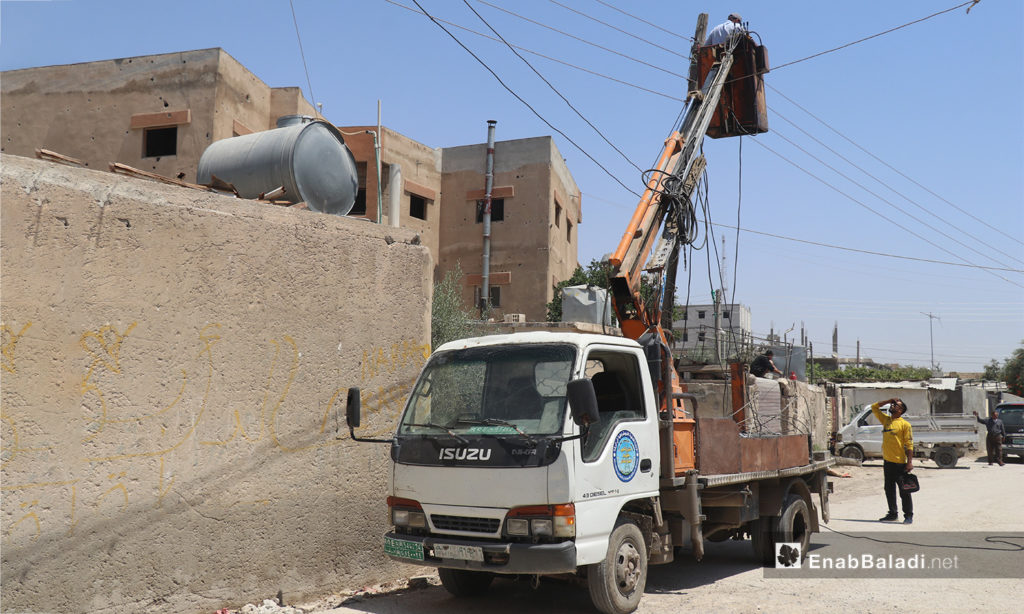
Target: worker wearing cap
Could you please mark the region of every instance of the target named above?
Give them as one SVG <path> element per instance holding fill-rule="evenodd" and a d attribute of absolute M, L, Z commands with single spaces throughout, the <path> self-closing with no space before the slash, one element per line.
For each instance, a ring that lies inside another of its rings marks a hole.
<path fill-rule="evenodd" d="M 888 507 L 888 513 L 878 520 L 885 522 L 898 520 L 896 492 L 899 491 L 904 517 L 904 524 L 911 524 L 913 520 L 913 507 L 911 494 L 898 486 L 898 479 L 904 474 L 913 470 L 913 443 L 912 428 L 909 422 L 902 418 L 907 409 L 905 403 L 898 397 L 870 405 L 873 414 L 882 425 L 882 443 L 884 486 Z M 889 415 L 884 414 L 879 408 L 884 405 L 889 405 Z"/>
<path fill-rule="evenodd" d="M 737 13 L 731 13 L 728 17 L 727 21 L 713 28 L 705 40 L 704 45 L 715 45 L 727 42 L 734 32 L 743 32 L 744 30 L 741 24 L 741 16 Z"/>

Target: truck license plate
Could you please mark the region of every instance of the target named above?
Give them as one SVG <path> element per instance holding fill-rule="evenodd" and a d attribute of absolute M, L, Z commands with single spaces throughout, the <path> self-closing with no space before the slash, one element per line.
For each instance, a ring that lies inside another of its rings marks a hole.
<path fill-rule="evenodd" d="M 384 544 L 384 549 L 386 554 L 402 558 L 420 561 L 424 561 L 424 550 L 422 544 L 423 543 L 398 539 L 390 537 L 385 537 Z"/>
<path fill-rule="evenodd" d="M 448 544 L 435 544 L 433 547 L 434 555 L 439 558 L 464 560 L 480 562 L 484 560 L 482 547 Z"/>

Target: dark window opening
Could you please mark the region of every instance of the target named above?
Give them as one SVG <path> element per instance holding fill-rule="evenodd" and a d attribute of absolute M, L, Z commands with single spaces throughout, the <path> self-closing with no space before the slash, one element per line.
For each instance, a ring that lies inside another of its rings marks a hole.
<path fill-rule="evenodd" d="M 423 198 L 414 194 L 410 194 L 410 205 L 409 212 L 410 216 L 423 220 L 427 219 L 426 205 L 427 201 Z"/>
<path fill-rule="evenodd" d="M 567 218 L 566 222 L 567 226 L 566 227 L 566 234 L 567 242 L 571 243 L 572 239 L 572 225 Z"/>
<path fill-rule="evenodd" d="M 349 214 L 353 216 L 361 216 L 366 214 L 366 189 L 362 187 L 358 189 L 354 205 Z"/>
<path fill-rule="evenodd" d="M 682 335 L 682 340 L 683 342 L 687 342 L 688 340 L 688 334 L 687 332 L 683 332 Z"/>
<path fill-rule="evenodd" d="M 705 341 L 705 334 L 704 332 L 700 332 L 699 334 L 698 332 L 698 341 L 702 342 Z"/>
<path fill-rule="evenodd" d="M 555 210 L 554 223 L 555 227 L 560 227 L 560 220 L 561 216 L 562 208 L 556 200 L 555 205 Z"/>
<path fill-rule="evenodd" d="M 725 319 L 729 319 L 730 317 L 730 312 L 728 311 L 724 311 L 723 314 L 723 318 Z"/>
<path fill-rule="evenodd" d="M 501 286 L 490 286 L 489 301 L 491 306 L 496 308 L 501 307 Z M 474 303 L 478 306 L 478 308 L 482 306 L 482 298 L 481 287 L 477 286 L 475 289 Z"/>
<path fill-rule="evenodd" d="M 504 199 L 492 199 L 491 204 L 491 222 L 503 221 L 504 217 Z M 478 200 L 476 208 L 476 223 L 483 223 L 484 204 L 484 200 Z"/>
<path fill-rule="evenodd" d="M 704 319 L 705 317 L 705 313 L 707 313 L 703 310 L 699 310 L 701 311 L 698 311 L 698 319 Z"/>
<path fill-rule="evenodd" d="M 152 157 L 171 156 L 176 155 L 177 135 L 177 126 L 165 128 L 160 128 L 146 129 L 144 132 L 144 157 Z"/>

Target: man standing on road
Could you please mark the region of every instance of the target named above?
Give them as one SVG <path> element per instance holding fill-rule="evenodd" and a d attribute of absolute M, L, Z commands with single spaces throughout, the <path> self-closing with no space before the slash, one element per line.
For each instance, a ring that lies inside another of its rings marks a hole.
<path fill-rule="evenodd" d="M 988 465 L 993 465 L 993 458 L 1000 466 L 1004 466 L 1002 451 L 1002 445 L 1005 435 L 1005 427 L 1003 422 L 999 417 L 998 410 L 992 412 L 991 418 L 984 419 L 980 418 L 977 411 L 972 412 L 979 423 L 985 424 L 987 429 L 986 442 L 986 448 L 988 459 Z"/>
<path fill-rule="evenodd" d="M 898 521 L 896 494 L 898 489 L 904 515 L 904 524 L 911 524 L 913 520 L 913 507 L 911 494 L 898 487 L 899 477 L 913 470 L 913 444 L 912 427 L 902 416 L 907 410 L 905 403 L 900 398 L 893 398 L 870 406 L 873 414 L 883 427 L 882 451 L 883 455 L 884 489 L 888 506 L 888 513 L 878 520 L 885 522 Z M 884 405 L 889 405 L 889 415 L 884 414 L 879 408 Z"/>

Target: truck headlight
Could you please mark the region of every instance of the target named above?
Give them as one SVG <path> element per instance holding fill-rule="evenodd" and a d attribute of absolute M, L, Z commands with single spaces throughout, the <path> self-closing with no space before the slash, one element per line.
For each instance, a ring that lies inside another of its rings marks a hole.
<path fill-rule="evenodd" d="M 391 521 L 396 527 L 419 528 L 425 528 L 426 524 L 425 515 L 420 504 L 414 500 L 388 496 L 387 502 L 390 510 Z"/>
<path fill-rule="evenodd" d="M 524 536 L 529 535 L 549 537 L 575 537 L 575 509 L 573 504 L 559 504 L 557 505 L 540 505 L 515 508 L 509 511 L 506 521 L 506 531 L 507 535 Z"/>

